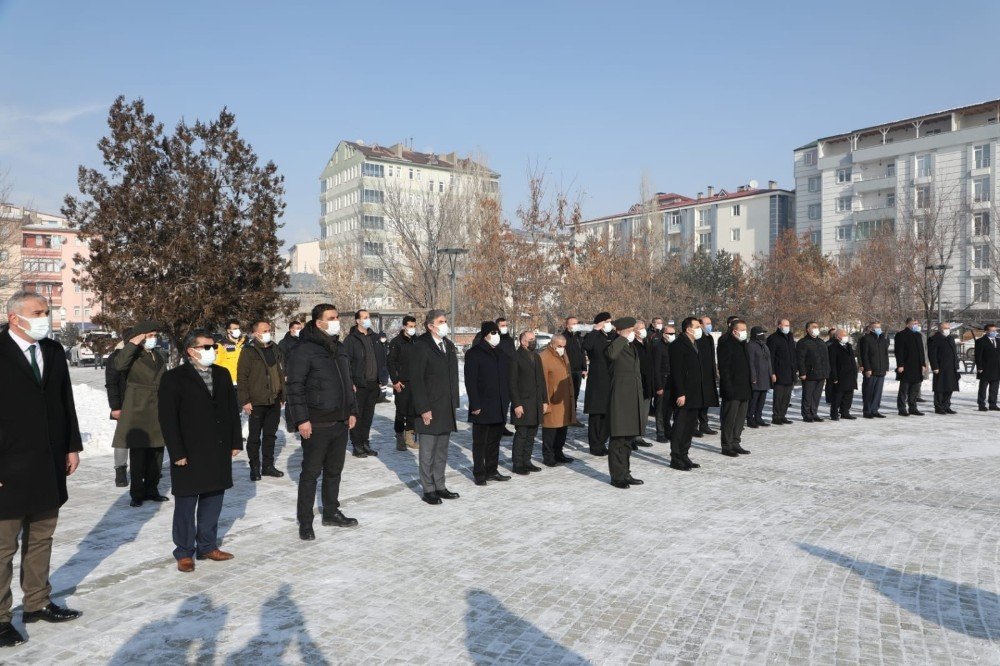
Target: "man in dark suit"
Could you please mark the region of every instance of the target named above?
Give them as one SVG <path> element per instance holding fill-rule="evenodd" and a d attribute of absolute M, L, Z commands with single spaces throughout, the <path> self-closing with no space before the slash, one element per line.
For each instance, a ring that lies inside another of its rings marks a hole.
<path fill-rule="evenodd" d="M 676 339 L 676 331 L 674 326 L 668 325 L 663 329 L 662 334 L 654 337 L 652 345 L 653 373 L 653 386 L 656 398 L 655 421 L 657 442 L 664 443 L 670 440 L 672 429 L 672 419 L 674 412 L 674 403 L 671 397 L 669 382 L 670 369 L 668 348 Z"/>
<path fill-rule="evenodd" d="M 647 425 L 651 407 L 651 402 L 654 395 L 653 356 L 651 348 L 652 342 L 649 338 L 649 330 L 643 320 L 638 319 L 634 329 L 635 335 L 631 343 L 639 362 L 643 392 L 642 392 L 644 416 L 641 423 L 640 434 L 632 443 L 632 449 L 636 450 L 638 446 L 647 447 L 653 446 L 645 439 Z"/>
<path fill-rule="evenodd" d="M 36 293 L 22 291 L 14 294 L 7 302 L 7 325 L 0 333 L 0 401 L 9 417 L 0 422 L 0 586 L 0 648 L 21 644 L 26 640 L 11 624 L 13 558 L 17 551 L 19 534 L 22 551 L 20 571 L 24 622 L 62 622 L 76 619 L 82 613 L 58 606 L 50 598 L 49 570 L 53 538 L 60 507 L 68 500 L 66 477 L 77 470 L 82 445 L 66 358 L 62 346 L 49 339 L 49 306 L 45 298 Z"/>
<path fill-rule="evenodd" d="M 618 334 L 605 351 L 610 365 L 610 393 L 609 408 L 610 444 L 608 458 L 611 485 L 624 490 L 634 485 L 642 485 L 643 481 L 632 476 L 630 472 L 630 456 L 633 443 L 641 434 L 644 421 L 648 419 L 648 403 L 644 404 L 640 362 L 633 344 L 636 338 L 637 320 L 630 317 L 623 317 L 612 322 Z"/>
<path fill-rule="evenodd" d="M 450 332 L 444 310 L 429 310 L 425 318 L 425 332 L 414 341 L 410 359 L 410 369 L 415 430 L 419 440 L 419 466 L 424 502 L 433 505 L 440 505 L 443 499 L 457 499 L 460 495 L 445 488 L 445 475 L 450 434 L 457 431 L 456 412 L 459 405 L 459 386 L 457 352 L 455 346 L 448 338 Z"/>
<path fill-rule="evenodd" d="M 588 439 L 590 454 L 598 456 L 605 456 L 609 453 L 607 447 L 610 437 L 608 415 L 611 382 L 608 359 L 604 353 L 616 335 L 611 320 L 611 315 L 607 312 L 601 312 L 594 318 L 594 329 L 586 335 L 582 343 L 582 347 L 589 361 L 588 365 L 587 384 L 583 411 L 588 414 Z"/>
<path fill-rule="evenodd" d="M 933 376 L 934 408 L 937 414 L 947 415 L 956 413 L 951 407 L 951 396 L 959 387 L 959 359 L 955 337 L 951 337 L 951 327 L 949 323 L 945 322 L 939 324 L 937 333 L 930 338 L 927 345 L 929 364 L 932 370 Z"/>
<path fill-rule="evenodd" d="M 746 323 L 742 320 L 737 318 L 730 321 L 728 332 L 720 338 L 718 349 L 719 384 L 722 402 L 720 414 L 721 420 L 721 454 L 731 457 L 737 457 L 741 454 L 750 454 L 749 450 L 742 448 L 741 443 L 748 407 L 752 392 L 750 364 L 747 346 L 748 342 L 748 333 Z"/>
<path fill-rule="evenodd" d="M 716 360 L 716 346 L 715 339 L 711 334 L 713 326 L 711 318 L 704 315 L 701 319 L 702 337 L 697 341 L 699 356 L 704 367 L 704 377 L 711 382 L 708 384 L 709 392 L 706 401 L 699 413 L 699 425 L 693 436 L 712 435 L 718 433 L 709 426 L 708 415 L 710 407 L 716 407 L 720 405 L 717 383 L 719 375 Z"/>
<path fill-rule="evenodd" d="M 889 372 L 888 337 L 883 333 L 882 324 L 876 320 L 869 325 L 868 330 L 859 340 L 860 354 L 860 368 L 863 374 L 862 384 L 863 402 L 863 417 L 868 418 L 884 418 L 880 411 L 885 376 Z"/>
<path fill-rule="evenodd" d="M 676 407 L 671 440 L 671 460 L 670 467 L 677 470 L 685 471 L 701 466 L 690 460 L 689 453 L 693 432 L 698 425 L 699 413 L 714 392 L 714 387 L 708 386 L 697 342 L 704 334 L 700 321 L 693 317 L 688 317 L 682 323 L 682 333 L 668 348 L 670 367 L 670 393 Z"/>
<path fill-rule="evenodd" d="M 998 340 L 997 325 L 988 323 L 985 327 L 985 333 L 975 342 L 975 362 L 977 377 L 979 381 L 978 396 L 979 411 L 1000 411 L 998 404 L 998 388 L 1000 388 L 1000 349 L 998 349 Z M 989 401 L 989 406 L 987 409 L 987 396 Z"/>
<path fill-rule="evenodd" d="M 561 334 L 566 338 L 566 353 L 570 369 L 574 394 L 572 426 L 582 426 L 576 415 L 576 403 L 578 399 L 583 378 L 587 376 L 587 365 L 586 356 L 581 345 L 580 325 L 577 317 L 570 316 L 565 319 L 565 327 Z"/>
<path fill-rule="evenodd" d="M 894 342 L 894 353 L 896 361 L 896 370 L 899 387 L 897 398 L 897 406 L 900 416 L 923 415 L 918 408 L 917 403 L 921 386 L 927 366 L 921 329 L 919 322 L 909 317 L 906 321 L 906 327 L 895 335 Z"/>
<path fill-rule="evenodd" d="M 115 359 L 117 355 L 124 346 L 124 342 L 120 342 L 109 355 L 105 367 L 105 385 L 110 411 L 110 418 L 117 421 L 121 416 L 127 384 L 127 373 L 119 372 L 115 366 Z M 114 448 L 115 487 L 128 487 L 129 483 L 127 473 L 129 453 L 128 448 Z"/>
<path fill-rule="evenodd" d="M 844 329 L 835 329 L 832 335 L 835 344 L 829 347 L 830 365 L 830 374 L 827 382 L 831 385 L 830 419 L 836 421 L 841 419 L 850 420 L 856 419 L 850 412 L 857 385 L 858 365 L 849 333 Z"/>
<path fill-rule="evenodd" d="M 541 359 L 536 351 L 536 341 L 535 332 L 525 331 L 519 335 L 519 346 L 510 365 L 509 378 L 509 393 L 512 412 L 511 422 L 516 428 L 512 450 L 512 464 L 514 473 L 524 475 L 542 470 L 532 463 L 534 442 L 544 414 L 548 413 L 547 394 Z"/>

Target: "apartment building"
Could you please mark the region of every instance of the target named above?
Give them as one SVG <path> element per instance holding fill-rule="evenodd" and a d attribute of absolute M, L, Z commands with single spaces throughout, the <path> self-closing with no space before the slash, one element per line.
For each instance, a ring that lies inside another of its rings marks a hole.
<path fill-rule="evenodd" d="M 294 274 L 308 274 L 317 275 L 321 274 L 320 267 L 320 259 L 321 255 L 320 246 L 320 242 L 318 239 L 294 244 L 288 251 L 289 267 L 289 273 Z"/>

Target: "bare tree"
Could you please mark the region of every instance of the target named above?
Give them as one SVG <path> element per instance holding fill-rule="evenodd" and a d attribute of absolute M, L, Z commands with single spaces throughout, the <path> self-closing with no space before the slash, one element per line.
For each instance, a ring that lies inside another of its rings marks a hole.
<path fill-rule="evenodd" d="M 376 295 L 380 285 L 377 272 L 382 269 L 367 267 L 362 257 L 362 249 L 358 243 L 348 243 L 339 247 L 336 256 L 328 257 L 323 264 L 320 281 L 322 293 L 345 312 L 371 306 L 370 300 Z"/>
<path fill-rule="evenodd" d="M 0 169 L 0 296 L 7 297 L 20 288 L 22 266 L 20 249 L 22 240 L 21 229 L 23 218 L 23 210 L 11 204 L 10 197 L 12 186 L 7 169 Z"/>

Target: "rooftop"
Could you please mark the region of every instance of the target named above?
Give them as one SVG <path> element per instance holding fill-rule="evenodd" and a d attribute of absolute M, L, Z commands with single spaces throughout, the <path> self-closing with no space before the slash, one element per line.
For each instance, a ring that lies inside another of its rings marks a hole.
<path fill-rule="evenodd" d="M 658 193 L 654 194 L 655 207 L 654 212 L 659 212 L 688 207 L 709 205 L 761 195 L 778 193 L 793 194 L 791 190 L 774 187 L 762 188 L 746 185 L 737 187 L 733 192 L 722 189 L 707 196 L 703 196 L 700 192 L 698 197 L 694 198 L 674 193 Z M 632 204 L 629 211 L 586 220 L 582 224 L 587 224 L 640 214 L 644 212 L 642 203 Z"/>
<path fill-rule="evenodd" d="M 376 159 L 386 161 L 427 166 L 446 169 L 469 169 L 474 168 L 485 169 L 494 178 L 499 178 L 500 174 L 469 158 L 461 158 L 454 152 L 445 154 L 427 153 L 412 150 L 402 144 L 398 143 L 388 147 L 377 144 L 370 145 L 360 141 L 345 141 L 347 145 L 361 153 L 368 159 Z"/>

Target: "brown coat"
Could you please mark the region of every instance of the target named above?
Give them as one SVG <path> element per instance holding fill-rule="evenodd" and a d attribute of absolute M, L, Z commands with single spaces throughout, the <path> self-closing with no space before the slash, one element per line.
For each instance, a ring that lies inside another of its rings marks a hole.
<path fill-rule="evenodd" d="M 542 428 L 560 428 L 568 426 L 573 422 L 575 415 L 574 392 L 568 361 L 565 356 L 560 357 L 552 347 L 548 347 L 540 353 L 546 387 L 547 399 L 550 409 L 549 413 L 543 416 Z"/>

